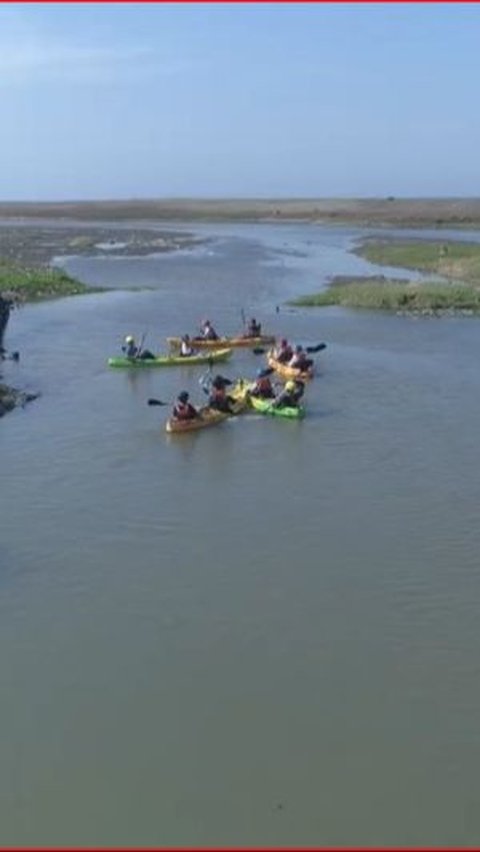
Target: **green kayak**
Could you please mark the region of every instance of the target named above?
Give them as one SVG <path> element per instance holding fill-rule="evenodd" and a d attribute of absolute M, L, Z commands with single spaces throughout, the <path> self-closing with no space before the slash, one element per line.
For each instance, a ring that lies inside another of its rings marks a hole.
<path fill-rule="evenodd" d="M 249 398 L 251 406 L 260 413 L 274 416 L 299 419 L 305 417 L 305 410 L 303 406 L 295 407 L 290 407 L 286 406 L 282 407 L 274 407 L 271 401 L 254 396 L 250 396 Z"/>
<path fill-rule="evenodd" d="M 108 358 L 108 364 L 111 367 L 142 367 L 154 367 L 185 366 L 201 364 L 208 364 L 218 362 L 225 361 L 232 355 L 232 348 L 225 348 L 208 352 L 204 352 L 190 356 L 168 355 L 162 356 L 158 356 L 152 359 L 144 359 L 130 358 L 123 356 Z"/>

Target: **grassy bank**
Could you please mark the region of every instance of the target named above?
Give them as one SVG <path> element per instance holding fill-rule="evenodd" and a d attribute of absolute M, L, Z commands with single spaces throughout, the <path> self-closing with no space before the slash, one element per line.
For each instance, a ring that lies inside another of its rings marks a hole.
<path fill-rule="evenodd" d="M 6 260 L 0 259 L 0 294 L 5 293 L 14 294 L 24 301 L 31 301 L 92 292 L 97 289 L 88 287 L 71 277 L 61 270 L 48 267 L 25 267 Z"/>
<path fill-rule="evenodd" d="M 379 277 L 370 278 L 354 278 L 336 279 L 328 289 L 317 294 L 301 297 L 292 303 L 299 306 L 331 306 L 335 305 L 351 308 L 359 308 L 407 312 L 420 312 L 424 313 L 452 311 L 464 311 L 480 313 L 480 290 L 466 284 L 454 284 L 435 282 L 424 284 L 416 282 L 405 282 Z"/>
<path fill-rule="evenodd" d="M 297 298 L 292 304 L 303 306 L 329 306 L 336 305 L 352 308 L 377 309 L 408 313 L 439 314 L 451 312 L 480 313 L 480 245 L 465 242 L 367 240 L 354 252 L 374 264 L 395 267 L 400 267 L 441 275 L 446 281 L 408 281 L 381 276 L 361 277 L 336 277 L 327 289 L 318 293 Z"/>
<path fill-rule="evenodd" d="M 355 250 L 355 253 L 372 263 L 418 270 L 438 274 L 445 278 L 469 283 L 473 285 L 480 285 L 480 244 L 466 242 L 403 240 L 399 241 L 385 240 L 367 240 Z"/>

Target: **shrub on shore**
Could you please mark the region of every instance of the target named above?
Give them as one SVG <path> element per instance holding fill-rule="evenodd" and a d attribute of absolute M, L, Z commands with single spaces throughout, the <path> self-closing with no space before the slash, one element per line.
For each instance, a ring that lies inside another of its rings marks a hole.
<path fill-rule="evenodd" d="M 93 290 L 70 276 L 62 270 L 51 267 L 27 267 L 16 264 L 8 260 L 0 259 L 0 293 L 13 294 L 23 300 L 28 301 L 92 292 Z"/>

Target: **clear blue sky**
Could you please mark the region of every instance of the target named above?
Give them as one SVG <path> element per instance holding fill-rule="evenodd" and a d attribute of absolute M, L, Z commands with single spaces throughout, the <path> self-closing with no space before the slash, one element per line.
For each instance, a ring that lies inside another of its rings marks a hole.
<path fill-rule="evenodd" d="M 165 4 L 7 4 L 0 5 L 0 199 L 28 199 L 268 196 L 287 197 L 480 195 L 480 5 L 456 4 Z"/>

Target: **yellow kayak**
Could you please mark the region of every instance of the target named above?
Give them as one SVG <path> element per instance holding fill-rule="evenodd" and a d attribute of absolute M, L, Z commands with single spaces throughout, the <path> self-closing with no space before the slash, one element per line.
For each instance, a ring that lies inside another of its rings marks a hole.
<path fill-rule="evenodd" d="M 194 431 L 216 425 L 225 420 L 230 416 L 230 414 L 206 407 L 199 410 L 199 417 L 188 420 L 178 420 L 172 417 L 168 418 L 165 428 L 167 433 L 182 433 Z"/>
<path fill-rule="evenodd" d="M 267 358 L 268 364 L 271 367 L 280 375 L 286 378 L 294 378 L 300 379 L 303 381 L 311 379 L 313 377 L 314 371 L 313 365 L 306 371 L 299 370 L 298 368 L 288 366 L 288 365 L 280 362 L 275 359 L 272 354 L 269 354 Z"/>
<path fill-rule="evenodd" d="M 256 337 L 244 337 L 240 336 L 231 338 L 223 337 L 216 340 L 211 340 L 193 337 L 189 340 L 193 348 L 200 348 L 247 347 L 254 348 L 275 343 L 275 337 L 270 335 L 263 335 Z M 173 348 L 180 348 L 182 337 L 166 337 L 168 344 Z"/>

